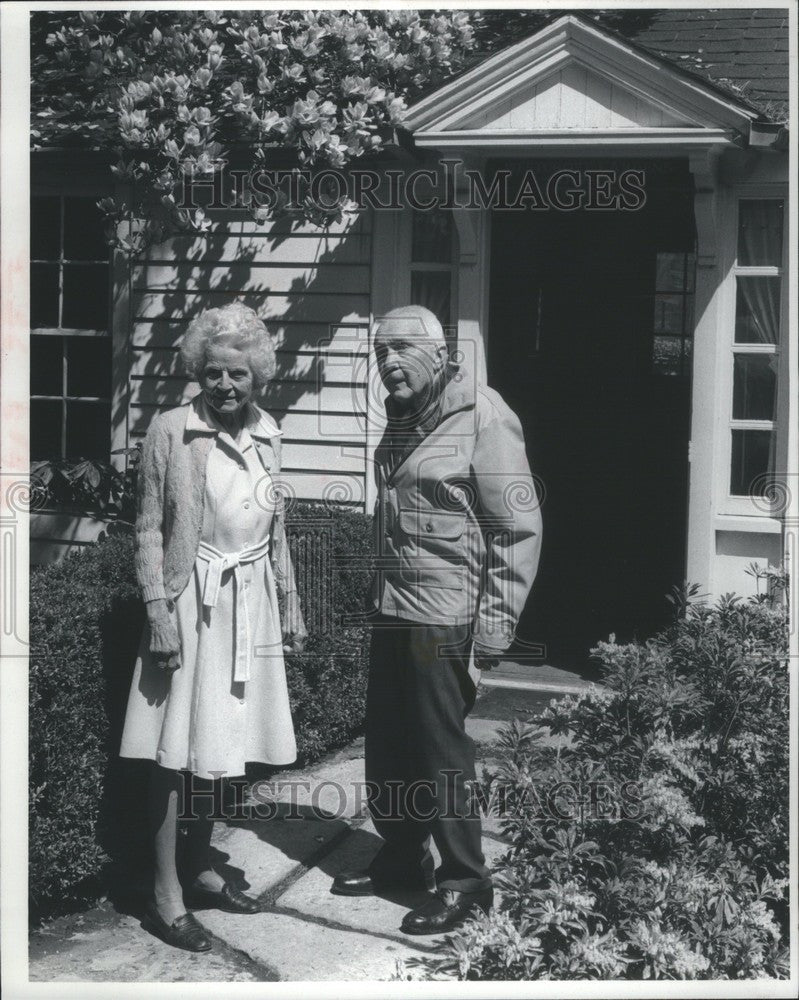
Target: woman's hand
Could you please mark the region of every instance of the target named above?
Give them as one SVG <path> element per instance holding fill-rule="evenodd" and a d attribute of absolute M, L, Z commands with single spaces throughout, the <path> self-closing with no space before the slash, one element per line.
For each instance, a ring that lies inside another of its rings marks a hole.
<path fill-rule="evenodd" d="M 162 668 L 171 671 L 178 669 L 181 665 L 179 636 L 174 618 L 170 609 L 170 602 L 164 599 L 157 599 L 147 603 L 146 607 L 150 629 L 150 651 Z"/>
<path fill-rule="evenodd" d="M 299 653 L 304 649 L 307 632 L 304 625 L 301 612 L 298 594 L 295 590 L 285 595 L 282 629 L 283 646 L 284 652 Z"/>
<path fill-rule="evenodd" d="M 289 653 L 300 653 L 304 650 L 305 642 L 305 637 L 300 635 L 291 636 L 284 634 L 283 637 L 283 651 Z"/>
<path fill-rule="evenodd" d="M 173 653 L 169 654 L 155 654 L 158 660 L 159 666 L 163 669 L 170 671 L 174 671 L 180 668 L 181 664 L 179 653 Z"/>

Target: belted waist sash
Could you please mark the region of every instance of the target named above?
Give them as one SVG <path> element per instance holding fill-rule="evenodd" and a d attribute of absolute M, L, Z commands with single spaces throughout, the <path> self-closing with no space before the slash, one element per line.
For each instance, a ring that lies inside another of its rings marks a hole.
<path fill-rule="evenodd" d="M 201 541 L 199 545 L 198 556 L 208 563 L 202 601 L 204 607 L 212 608 L 217 605 L 223 573 L 231 568 L 234 572 L 236 592 L 235 597 L 234 657 L 234 682 L 245 682 L 250 680 L 251 654 L 251 628 L 246 592 L 243 585 L 241 566 L 256 561 L 268 552 L 269 535 L 261 542 L 235 553 L 224 553 L 208 543 Z"/>

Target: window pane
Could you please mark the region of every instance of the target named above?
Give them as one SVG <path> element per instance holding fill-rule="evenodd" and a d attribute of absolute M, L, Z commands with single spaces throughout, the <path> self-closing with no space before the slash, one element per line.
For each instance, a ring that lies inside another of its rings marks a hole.
<path fill-rule="evenodd" d="M 30 395 L 43 395 L 62 396 L 63 366 L 63 342 L 61 337 L 55 336 L 38 336 L 33 335 L 30 339 Z"/>
<path fill-rule="evenodd" d="M 107 265 L 64 265 L 64 277 L 62 326 L 67 328 L 103 330 L 108 329 L 109 291 L 109 273 Z"/>
<path fill-rule="evenodd" d="M 683 309 L 684 299 L 683 295 L 657 294 L 655 299 L 654 332 L 681 336 L 683 328 Z"/>
<path fill-rule="evenodd" d="M 30 252 L 32 260 L 59 260 L 60 232 L 60 200 L 57 196 L 31 197 L 30 232 Z"/>
<path fill-rule="evenodd" d="M 413 213 L 412 249 L 412 262 L 450 263 L 452 258 L 452 220 L 450 211 L 437 210 L 423 211 L 418 210 Z"/>
<path fill-rule="evenodd" d="M 423 306 L 431 310 L 439 320 L 443 327 L 450 324 L 450 313 L 451 277 L 448 271 L 425 272 L 421 271 L 411 271 L 411 299 L 413 304 Z"/>
<path fill-rule="evenodd" d="M 111 337 L 80 337 L 65 337 L 67 348 L 67 396 L 95 396 L 109 399 L 111 395 Z"/>
<path fill-rule="evenodd" d="M 732 430 L 732 453 L 730 491 L 732 495 L 743 496 L 761 496 L 765 493 L 768 481 L 768 474 L 774 472 L 771 460 L 773 431 Z"/>
<path fill-rule="evenodd" d="M 664 252 L 656 255 L 656 291 L 660 292 L 683 291 L 685 280 L 685 254 Z"/>
<path fill-rule="evenodd" d="M 110 455 L 110 403 L 67 402 L 67 420 L 66 457 L 108 460 Z"/>
<path fill-rule="evenodd" d="M 32 264 L 30 271 L 30 328 L 53 328 L 59 326 L 58 315 L 58 264 Z"/>
<path fill-rule="evenodd" d="M 748 355 L 736 354 L 734 364 L 733 419 L 773 420 L 776 388 L 776 377 L 777 359 L 776 355 Z"/>
<path fill-rule="evenodd" d="M 735 343 L 758 343 L 777 344 L 779 337 L 780 311 L 780 276 L 738 276 L 737 281 Z"/>
<path fill-rule="evenodd" d="M 682 362 L 683 342 L 681 337 L 675 336 L 660 336 L 656 335 L 653 339 L 653 348 L 652 369 L 654 373 L 664 375 L 680 375 L 682 371 Z"/>
<path fill-rule="evenodd" d="M 60 401 L 30 400 L 30 453 L 33 460 L 49 460 L 61 458 L 61 433 L 62 405 Z"/>
<path fill-rule="evenodd" d="M 744 200 L 739 203 L 738 264 L 742 266 L 780 266 L 782 257 L 782 246 L 783 202 L 780 198 L 766 200 Z"/>
<path fill-rule="evenodd" d="M 109 248 L 106 244 L 101 213 L 97 207 L 95 198 L 85 198 L 67 197 L 64 206 L 64 258 L 68 260 L 109 260 Z"/>

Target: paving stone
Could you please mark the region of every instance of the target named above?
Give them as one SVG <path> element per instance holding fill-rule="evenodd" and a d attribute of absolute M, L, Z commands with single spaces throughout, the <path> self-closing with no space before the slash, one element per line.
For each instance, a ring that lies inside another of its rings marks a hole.
<path fill-rule="evenodd" d="M 365 805 L 364 768 L 362 748 L 359 755 L 336 760 L 323 766 L 306 771 L 290 771 L 282 772 L 269 781 L 254 785 L 254 792 L 261 800 L 260 810 L 268 809 L 268 802 L 278 802 L 294 804 L 303 815 L 325 816 L 339 818 L 356 817 L 364 813 Z"/>
<path fill-rule="evenodd" d="M 363 776 L 362 746 L 355 746 L 320 767 L 304 772 L 281 772 L 270 807 L 250 812 L 250 819 L 216 823 L 213 844 L 220 870 L 228 876 L 244 877 L 254 894 L 265 896 L 276 905 L 264 913 L 248 917 L 211 910 L 196 910 L 198 918 L 218 939 L 209 955 L 193 955 L 170 948 L 143 928 L 138 918 L 105 904 L 86 914 L 57 921 L 32 936 L 30 977 L 33 981 L 206 982 L 336 980 L 389 980 L 400 960 L 410 969 L 429 952 L 436 938 L 411 938 L 398 930 L 404 913 L 424 899 L 424 894 L 401 893 L 389 898 L 352 898 L 333 896 L 329 891 L 333 876 L 341 870 L 366 866 L 381 843 L 369 819 L 363 820 L 359 789 Z M 490 758 L 490 742 L 499 724 L 493 721 L 469 719 L 470 734 L 480 742 L 481 770 Z M 489 865 L 507 848 L 491 835 L 499 830 L 496 816 L 484 819 L 484 848 Z"/>
<path fill-rule="evenodd" d="M 308 863 L 318 852 L 349 828 L 345 820 L 320 820 L 305 812 L 301 813 L 301 818 L 296 818 L 297 812 L 284 804 L 277 804 L 274 818 L 238 823 L 215 823 L 212 845 L 216 852 L 214 860 L 219 872 L 227 878 L 243 879 L 252 894 L 261 895 L 285 879 L 298 864 Z"/>
<path fill-rule="evenodd" d="M 210 953 L 194 954 L 173 948 L 145 930 L 137 917 L 116 912 L 108 902 L 85 914 L 60 918 L 31 935 L 29 954 L 29 979 L 34 982 L 205 982 L 234 982 L 275 981 L 277 977 L 272 964 L 261 965 L 238 953 L 221 941 Z"/>
<path fill-rule="evenodd" d="M 495 742 L 500 729 L 506 725 L 505 721 L 492 719 L 485 719 L 469 716 L 466 720 L 466 731 L 475 743 L 483 745 Z"/>
<path fill-rule="evenodd" d="M 207 911 L 197 916 L 209 931 L 243 952 L 255 963 L 267 963 L 275 969 L 281 981 L 388 981 L 395 972 L 398 961 L 404 962 L 418 960 L 420 951 L 403 942 L 383 935 L 362 933 L 333 926 L 317 918 L 317 914 L 308 917 L 280 912 L 267 912 L 250 916 L 228 914 L 217 911 Z"/>
<path fill-rule="evenodd" d="M 341 871 L 365 868 L 378 849 L 380 841 L 369 820 L 349 836 L 346 841 L 300 879 L 276 900 L 276 907 L 320 918 L 329 923 L 373 934 L 390 934 L 405 939 L 399 928 L 404 913 L 424 901 L 427 894 L 416 891 L 398 891 L 378 897 L 348 897 L 333 895 L 330 891 L 333 876 Z M 506 849 L 504 845 L 490 838 L 484 838 L 483 847 L 488 866 Z M 408 938 L 409 947 L 424 949 L 425 945 Z M 425 937 L 424 941 L 431 942 L 435 937 Z M 439 860 L 433 847 L 434 857 Z"/>

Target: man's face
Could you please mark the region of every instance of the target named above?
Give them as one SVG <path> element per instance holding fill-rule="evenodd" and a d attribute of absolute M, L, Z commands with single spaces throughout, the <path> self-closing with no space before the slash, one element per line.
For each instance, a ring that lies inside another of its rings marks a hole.
<path fill-rule="evenodd" d="M 445 362 L 446 347 L 426 335 L 416 320 L 387 320 L 379 327 L 375 339 L 375 351 L 380 377 L 393 400 L 404 408 L 411 406 L 423 407 L 429 398 L 432 387 Z"/>

